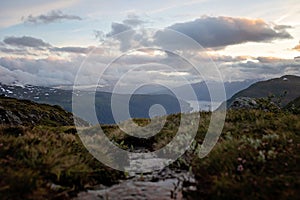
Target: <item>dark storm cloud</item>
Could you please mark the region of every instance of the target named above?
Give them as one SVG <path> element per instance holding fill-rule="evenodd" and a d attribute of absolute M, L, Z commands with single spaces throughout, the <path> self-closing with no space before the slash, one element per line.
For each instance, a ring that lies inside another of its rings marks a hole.
<path fill-rule="evenodd" d="M 82 18 L 78 16 L 74 15 L 71 15 L 65 14 L 61 11 L 57 10 L 58 11 L 54 10 L 47 14 L 44 14 L 36 16 L 29 15 L 28 17 L 24 18 L 23 19 L 24 22 L 35 24 L 46 24 L 60 21 L 65 20 L 82 20 Z"/>
<path fill-rule="evenodd" d="M 196 20 L 172 25 L 167 28 L 177 31 L 186 35 L 190 37 L 196 41 L 200 44 L 205 47 L 221 48 L 230 45 L 239 44 L 247 42 L 266 42 L 271 41 L 277 39 L 289 39 L 293 37 L 285 29 L 291 27 L 282 25 L 275 28 L 268 24 L 264 21 L 259 19 L 235 18 L 229 17 L 209 17 L 205 16 Z M 174 38 L 168 36 L 165 31 L 159 31 L 156 35 L 156 42 L 162 44 L 166 43 L 167 44 L 178 43 L 172 39 Z"/>
<path fill-rule="evenodd" d="M 11 37 L 7 37 L 2 41 L 6 44 L 13 46 L 17 46 L 22 47 L 20 46 L 27 47 L 48 47 L 51 45 L 47 43 L 40 39 L 34 38 L 35 37 L 25 36 L 19 37 L 9 36 Z"/>

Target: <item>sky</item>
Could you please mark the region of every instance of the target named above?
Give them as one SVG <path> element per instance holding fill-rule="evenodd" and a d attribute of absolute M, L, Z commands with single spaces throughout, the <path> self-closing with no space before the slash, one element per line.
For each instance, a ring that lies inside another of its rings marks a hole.
<path fill-rule="evenodd" d="M 27 84 L 51 86 L 56 85 L 71 85 L 75 83 L 83 85 L 99 84 L 106 86 L 118 83 L 123 86 L 133 86 L 145 83 L 166 84 L 171 86 L 204 80 L 209 80 L 238 81 L 249 79 L 265 79 L 277 77 L 288 74 L 295 75 L 300 75 L 300 37 L 300 0 L 267 0 L 263 1 L 255 0 L 251 1 L 231 0 L 188 0 L 184 1 L 174 0 L 155 1 L 137 0 L 124 1 L 118 0 L 103 1 L 89 0 L 49 1 L 45 0 L 11 1 L 2 0 L 0 4 L 0 82 L 8 84 Z"/>

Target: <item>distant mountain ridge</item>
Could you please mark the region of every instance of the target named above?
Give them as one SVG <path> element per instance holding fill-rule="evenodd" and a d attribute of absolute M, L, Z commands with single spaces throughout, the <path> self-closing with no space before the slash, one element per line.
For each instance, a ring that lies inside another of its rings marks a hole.
<path fill-rule="evenodd" d="M 40 86 L 24 85 L 26 86 L 0 84 L 0 94 L 10 97 L 21 99 L 25 99 L 37 102 L 38 103 L 44 103 L 52 105 L 58 105 L 70 112 L 72 112 L 72 94 L 79 98 L 82 98 L 81 104 L 77 105 L 78 109 L 81 112 L 75 114 L 83 119 L 93 124 L 101 123 L 104 124 L 111 124 L 115 123 L 111 108 L 111 99 L 112 93 L 97 91 L 95 96 L 92 91 L 79 90 L 75 91 L 71 90 L 65 90 Z M 152 105 L 159 104 L 165 108 L 166 114 L 170 114 L 182 112 L 190 112 L 192 109 L 189 103 L 179 100 L 175 97 L 167 94 L 156 94 L 152 95 L 142 94 L 133 94 L 130 98 L 129 104 L 130 112 L 132 118 L 149 118 L 149 110 Z M 85 99 L 88 95 L 90 97 L 94 95 L 96 105 L 95 106 L 98 119 L 96 122 L 91 116 L 91 113 L 88 112 L 86 108 L 87 107 Z M 119 102 L 119 106 L 126 106 L 124 99 L 128 98 L 128 94 L 116 94 L 116 98 Z M 182 111 L 180 105 L 183 105 Z"/>
<path fill-rule="evenodd" d="M 211 101 L 211 99 L 208 88 L 206 82 L 202 81 L 203 82 L 193 83 L 189 85 L 185 85 L 173 88 L 172 90 L 184 97 L 184 100 L 194 100 L 193 96 L 190 94 L 189 90 L 190 86 L 194 91 L 196 95 L 198 101 Z M 236 93 L 248 87 L 252 84 L 260 80 L 256 79 L 246 79 L 248 80 L 240 81 L 224 82 L 224 87 L 227 99 L 231 97 Z M 161 90 L 156 89 L 156 91 L 150 94 L 168 94 L 173 95 L 170 91 L 165 89 Z M 217 90 L 219 86 L 218 87 L 219 83 L 217 82 L 211 81 L 209 85 L 211 90 Z M 222 101 L 225 99 L 217 99 L 217 101 Z"/>
<path fill-rule="evenodd" d="M 184 85 L 171 88 L 171 90 L 181 94 L 187 98 L 187 100 L 192 100 L 191 96 L 186 88 L 191 86 L 194 90 L 197 96 L 199 101 L 210 101 L 210 98 L 206 82 L 202 81 L 200 82 L 192 83 L 188 85 Z M 225 89 L 227 98 L 229 98 L 233 95 L 239 91 L 248 87 L 252 84 L 261 80 L 262 79 L 248 79 L 241 81 L 225 81 L 224 84 Z M 149 85 L 144 85 L 136 90 L 135 94 L 151 95 L 164 94 L 173 95 L 173 93 L 168 89 L 158 84 L 147 84 Z M 104 92 L 113 93 L 114 88 L 112 84 L 111 86 L 97 86 L 97 92 Z M 59 89 L 68 90 L 72 90 L 73 85 L 57 85 L 52 88 Z M 94 85 L 88 86 L 90 85 L 80 86 L 87 91 L 94 91 L 95 87 Z M 214 88 L 218 83 L 210 80 L 210 85 Z M 122 93 L 126 95 L 126 92 Z M 123 89 L 126 91 L 126 88 Z"/>
<path fill-rule="evenodd" d="M 52 105 L 58 105 L 70 112 L 72 112 L 72 94 L 82 99 L 83 104 L 77 105 L 78 109 L 80 112 L 76 114 L 83 119 L 93 124 L 101 123 L 104 124 L 111 124 L 115 123 L 111 108 L 111 99 L 112 93 L 97 91 L 95 96 L 97 121 L 91 118 L 91 113 L 86 109 L 85 98 L 87 96 L 93 95 L 93 92 L 89 91 L 81 90 L 76 91 L 45 87 L 28 85 L 24 86 L 18 85 L 8 85 L 0 84 L 0 94 L 10 97 L 21 99 L 28 99 L 40 103 L 44 103 Z M 300 77 L 291 75 L 288 75 L 278 78 L 257 82 L 233 95 L 231 98 L 226 101 L 227 107 L 238 97 L 251 97 L 253 98 L 268 97 L 268 95 L 274 95 L 278 97 L 286 92 L 286 95 L 281 99 L 282 107 L 286 105 L 293 100 L 300 96 Z M 167 116 L 169 114 L 183 112 L 190 112 L 192 109 L 190 105 L 186 100 L 190 97 L 186 96 L 183 101 L 172 95 L 167 93 L 170 91 L 162 91 L 151 94 L 133 94 L 130 98 L 129 105 L 131 118 L 149 118 L 149 110 L 152 105 L 159 104 L 165 108 Z M 207 87 L 204 82 L 199 82 L 201 83 L 191 84 L 196 93 L 198 100 L 203 98 L 209 101 L 210 99 Z M 230 96 L 230 92 L 238 89 L 256 81 L 251 79 L 250 81 L 225 83 L 226 94 Z M 126 106 L 123 101 L 130 94 L 115 94 L 120 107 Z M 182 95 L 185 96 L 185 86 L 177 88 L 179 92 L 182 91 Z M 181 110 L 180 105 L 184 105 Z M 159 88 L 154 87 L 155 90 Z"/>

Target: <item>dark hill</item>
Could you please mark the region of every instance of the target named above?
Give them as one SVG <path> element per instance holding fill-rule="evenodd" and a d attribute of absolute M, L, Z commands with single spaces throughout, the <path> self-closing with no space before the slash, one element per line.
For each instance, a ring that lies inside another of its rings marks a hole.
<path fill-rule="evenodd" d="M 11 125 L 18 125 L 31 126 L 36 125 L 59 126 L 70 126 L 74 125 L 73 114 L 64 110 L 58 106 L 53 106 L 45 104 L 40 104 L 27 100 L 20 100 L 12 98 L 1 96 L 0 99 L 0 124 Z M 80 119 L 76 118 L 82 125 L 88 125 L 87 123 Z"/>
<path fill-rule="evenodd" d="M 234 100 L 239 97 L 264 98 L 267 97 L 271 95 L 274 96 L 273 100 L 276 101 L 282 96 L 281 101 L 280 103 L 282 107 L 286 106 L 287 104 L 295 99 L 300 96 L 300 77 L 292 75 L 286 75 L 279 78 L 272 79 L 264 81 L 261 81 L 253 84 L 249 87 L 239 92 L 234 95 L 228 100 L 227 101 L 227 107 L 231 105 Z"/>

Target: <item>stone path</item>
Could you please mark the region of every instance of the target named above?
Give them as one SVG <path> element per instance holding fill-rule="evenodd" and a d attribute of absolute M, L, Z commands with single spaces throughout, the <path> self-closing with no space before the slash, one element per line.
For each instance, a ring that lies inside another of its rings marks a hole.
<path fill-rule="evenodd" d="M 183 199 L 182 193 L 183 187 L 183 182 L 187 182 L 193 185 L 195 181 L 193 177 L 189 172 L 177 170 L 178 171 L 172 170 L 167 167 L 165 169 L 141 175 L 132 173 L 130 175 L 131 179 L 124 180 L 117 184 L 110 187 L 104 187 L 79 193 L 77 198 L 74 199 L 79 200 L 98 200 L 103 199 L 108 200 L 112 200 L 116 199 L 121 200 L 158 200 Z M 131 168 L 135 168 L 152 166 L 153 168 L 153 163 L 161 163 L 161 158 L 157 158 L 149 156 L 147 157 L 143 156 L 142 158 L 136 155 L 129 160 L 131 160 L 130 164 Z M 192 187 L 188 189 L 196 189 Z"/>

